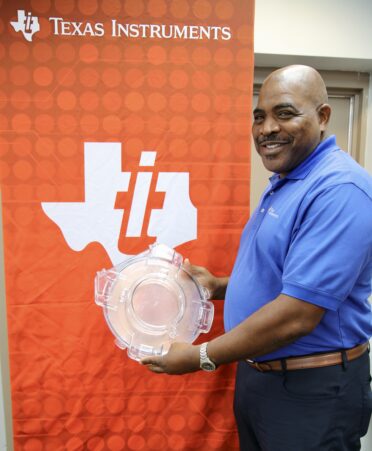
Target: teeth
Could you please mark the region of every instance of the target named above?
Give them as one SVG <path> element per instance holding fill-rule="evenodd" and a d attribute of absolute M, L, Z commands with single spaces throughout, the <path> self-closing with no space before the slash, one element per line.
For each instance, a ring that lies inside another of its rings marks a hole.
<path fill-rule="evenodd" d="M 281 144 L 266 144 L 266 147 L 269 149 L 274 149 L 281 146 Z"/>

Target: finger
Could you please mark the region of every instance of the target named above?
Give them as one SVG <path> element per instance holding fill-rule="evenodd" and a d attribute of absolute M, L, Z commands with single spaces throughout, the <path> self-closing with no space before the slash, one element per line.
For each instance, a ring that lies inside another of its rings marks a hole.
<path fill-rule="evenodd" d="M 164 371 L 162 367 L 158 365 L 150 363 L 149 364 L 145 364 L 146 368 L 155 373 L 164 373 Z"/>
<path fill-rule="evenodd" d="M 187 271 L 188 271 L 191 273 L 197 272 L 196 271 L 198 267 L 192 264 L 188 258 L 186 258 L 183 263 L 183 264 Z"/>
<path fill-rule="evenodd" d="M 155 367 L 162 367 L 163 365 L 163 357 L 151 356 L 147 357 L 146 357 L 140 360 L 140 364 L 145 365 L 152 365 Z"/>
<path fill-rule="evenodd" d="M 150 365 L 149 369 L 151 369 L 149 370 L 155 373 L 160 374 L 165 372 L 163 368 L 155 365 L 154 367 L 154 365 Z"/>
<path fill-rule="evenodd" d="M 142 359 L 138 362 L 141 364 L 144 365 L 149 365 L 153 363 L 152 359 L 151 357 L 147 357 Z"/>

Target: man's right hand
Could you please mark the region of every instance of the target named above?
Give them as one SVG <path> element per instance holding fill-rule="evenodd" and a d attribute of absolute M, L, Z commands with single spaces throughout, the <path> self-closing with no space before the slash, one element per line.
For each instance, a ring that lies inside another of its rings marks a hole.
<path fill-rule="evenodd" d="M 229 278 L 227 277 L 216 277 L 211 273 L 204 267 L 200 266 L 192 265 L 188 259 L 185 259 L 184 264 L 185 269 L 198 281 L 201 286 L 205 287 L 209 291 L 210 295 L 210 299 L 224 299 Z"/>

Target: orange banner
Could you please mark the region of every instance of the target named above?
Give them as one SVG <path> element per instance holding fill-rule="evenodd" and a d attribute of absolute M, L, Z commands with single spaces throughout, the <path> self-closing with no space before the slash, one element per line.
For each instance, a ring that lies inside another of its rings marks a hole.
<path fill-rule="evenodd" d="M 0 175 L 2 192 L 7 305 L 15 450 L 29 451 L 50 450 L 233 450 L 239 448 L 232 410 L 235 366 L 225 366 L 213 374 L 198 373 L 175 377 L 151 374 L 114 345 L 100 308 L 94 304 L 94 278 L 97 271 L 108 268 L 144 250 L 156 240 L 171 246 L 195 264 L 206 266 L 218 276 L 230 273 L 241 233 L 249 213 L 250 134 L 253 63 L 253 0 L 168 0 L 55 0 L 1 1 L 0 37 Z M 222 302 L 217 301 L 215 319 L 210 337 L 222 333 Z"/>

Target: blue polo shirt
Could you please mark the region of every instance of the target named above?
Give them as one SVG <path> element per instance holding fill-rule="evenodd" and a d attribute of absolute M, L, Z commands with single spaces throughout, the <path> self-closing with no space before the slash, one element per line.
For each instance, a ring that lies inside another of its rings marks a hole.
<path fill-rule="evenodd" d="M 371 290 L 372 264 L 372 178 L 347 154 L 338 148 L 334 135 L 319 144 L 309 157 L 282 179 L 276 173 L 272 176 L 257 208 L 243 230 L 239 250 L 226 293 L 224 317 L 226 331 L 236 326 L 261 307 L 276 298 L 282 293 L 325 308 L 326 312 L 318 326 L 308 335 L 274 352 L 258 357 L 259 361 L 353 347 L 368 340 L 372 334 L 372 320 L 371 307 L 368 300 Z"/>

